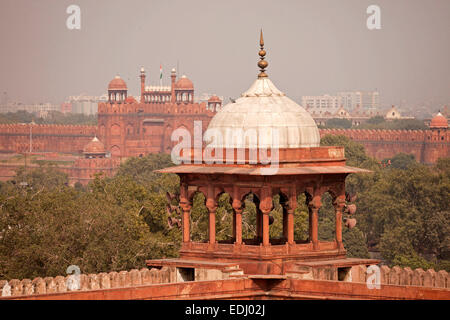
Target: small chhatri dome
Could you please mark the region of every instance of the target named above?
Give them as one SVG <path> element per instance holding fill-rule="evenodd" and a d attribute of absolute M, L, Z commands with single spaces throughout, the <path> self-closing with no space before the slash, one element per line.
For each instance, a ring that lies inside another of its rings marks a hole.
<path fill-rule="evenodd" d="M 106 152 L 104 144 L 96 137 L 95 137 L 84 147 L 83 152 L 85 154 L 89 154 L 98 155 L 105 154 Z"/>
<path fill-rule="evenodd" d="M 127 90 L 127 86 L 124 80 L 118 75 L 112 80 L 111 80 L 108 86 L 108 90 Z"/>
<path fill-rule="evenodd" d="M 213 140 L 208 146 L 215 147 L 234 148 L 267 147 L 272 146 L 274 133 L 276 131 L 279 138 L 278 148 L 320 147 L 320 135 L 316 123 L 307 111 L 276 88 L 265 72 L 268 63 L 263 60 L 265 55 L 264 44 L 261 31 L 261 51 L 259 52 L 261 59 L 257 65 L 262 69 L 257 79 L 246 92 L 234 102 L 226 105 L 214 116 L 209 125 L 208 129 L 213 137 L 215 131 L 220 131 L 223 141 Z M 241 129 L 244 134 L 253 131 L 257 133 L 257 146 L 252 144 L 248 139 L 244 139 L 243 145 L 239 144 L 230 132 L 238 133 Z"/>
<path fill-rule="evenodd" d="M 438 113 L 438 114 L 432 118 L 430 125 L 430 128 L 448 128 L 448 122 L 446 118 L 439 112 Z"/>
<path fill-rule="evenodd" d="M 193 89 L 194 87 L 192 81 L 189 79 L 184 75 L 176 82 L 176 84 L 175 85 L 177 89 Z"/>
<path fill-rule="evenodd" d="M 221 102 L 221 99 L 216 95 L 212 95 L 208 100 L 208 102 Z"/>

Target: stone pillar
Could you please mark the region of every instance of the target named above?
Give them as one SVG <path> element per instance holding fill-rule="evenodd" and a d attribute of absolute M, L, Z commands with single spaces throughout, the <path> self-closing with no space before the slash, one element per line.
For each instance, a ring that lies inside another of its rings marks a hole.
<path fill-rule="evenodd" d="M 334 204 L 335 212 L 335 235 L 338 251 L 343 250 L 344 248 L 342 240 L 342 215 L 345 204 L 345 194 L 342 194 L 337 197 L 336 198 L 333 204 Z"/>
<path fill-rule="evenodd" d="M 182 206 L 181 204 L 182 210 L 183 216 L 182 216 L 183 236 L 183 242 L 187 243 L 190 242 L 190 215 L 191 205 L 189 204 L 183 204 Z"/>
<path fill-rule="evenodd" d="M 309 205 L 311 217 L 310 232 L 311 237 L 310 241 L 312 242 L 314 251 L 319 249 L 318 232 L 318 216 L 319 210 L 321 206 L 321 199 L 320 195 L 315 195 Z"/>
<path fill-rule="evenodd" d="M 260 210 L 259 207 L 256 207 L 256 233 L 258 241 L 261 241 L 262 237 L 262 215 Z"/>
<path fill-rule="evenodd" d="M 282 215 L 283 223 L 283 236 L 286 240 L 288 237 L 288 228 L 287 224 L 288 216 L 287 210 L 288 212 L 287 204 L 285 203 L 284 203 L 280 205 L 282 205 L 282 211 L 283 217 Z"/>
<path fill-rule="evenodd" d="M 187 184 L 183 183 L 182 183 L 180 187 L 180 205 L 182 209 L 182 220 L 183 238 L 183 242 L 186 243 L 190 242 L 190 216 L 191 204 L 188 198 L 188 188 Z"/>
<path fill-rule="evenodd" d="M 263 212 L 263 240 L 262 242 L 264 246 L 266 246 L 270 245 L 269 230 L 269 215 L 270 211 L 267 211 Z"/>
<path fill-rule="evenodd" d="M 217 206 L 214 193 L 214 187 L 211 183 L 208 186 L 207 196 L 206 207 L 208 208 L 209 214 L 209 243 L 214 245 L 216 241 L 215 236 L 216 232 L 215 225 L 215 217 Z"/>
<path fill-rule="evenodd" d="M 238 187 L 234 185 L 233 192 L 233 201 L 232 206 L 234 210 L 234 220 L 233 233 L 235 241 L 235 244 L 241 244 L 242 242 L 242 211 L 243 211 L 242 207 L 242 203 L 239 197 Z"/>
<path fill-rule="evenodd" d="M 232 237 L 235 242 L 236 240 L 236 211 L 233 211 L 232 216 Z"/>
<path fill-rule="evenodd" d="M 295 186 L 294 186 L 290 188 L 289 193 L 290 191 L 289 198 L 289 207 L 287 211 L 287 242 L 290 244 L 294 244 L 294 214 L 295 210 L 297 207 L 297 195 Z"/>
<path fill-rule="evenodd" d="M 312 240 L 312 206 L 309 205 L 309 201 L 308 204 L 308 234 L 309 232 L 308 238 L 311 243 Z"/>
<path fill-rule="evenodd" d="M 267 187 L 263 187 L 261 194 L 262 198 L 260 204 L 260 209 L 262 213 L 262 240 L 263 246 L 269 246 L 270 244 L 269 231 L 269 213 L 271 212 L 273 204 L 272 201 L 272 192 L 271 188 L 266 186 Z"/>
<path fill-rule="evenodd" d="M 140 101 L 141 103 L 145 103 L 145 98 L 144 94 L 145 90 L 145 72 L 143 68 L 142 68 L 140 73 L 141 85 L 141 96 Z"/>

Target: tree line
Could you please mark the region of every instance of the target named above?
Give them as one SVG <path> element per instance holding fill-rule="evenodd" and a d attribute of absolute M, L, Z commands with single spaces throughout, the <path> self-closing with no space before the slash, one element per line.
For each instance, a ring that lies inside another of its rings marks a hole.
<path fill-rule="evenodd" d="M 40 117 L 34 114 L 24 110 L 20 110 L 15 112 L 0 113 L 0 124 L 25 123 L 29 123 L 33 122 L 37 124 L 48 124 L 71 125 L 97 125 L 97 115 L 87 115 L 79 113 L 63 113 L 59 111 L 49 111 L 46 117 Z"/>
<path fill-rule="evenodd" d="M 78 265 L 83 273 L 97 273 L 144 267 L 147 259 L 177 257 L 181 241 L 181 229 L 168 218 L 168 194 L 179 193 L 179 179 L 176 175 L 155 173 L 154 170 L 173 165 L 168 154 L 151 154 L 144 157 L 131 158 L 121 165 L 116 176 L 109 178 L 98 176 L 87 187 L 77 183 L 74 187 L 69 186 L 67 175 L 50 166 L 45 166 L 31 171 L 21 167 L 12 181 L 0 183 L 0 279 L 27 278 L 64 275 L 68 265 Z M 343 240 L 349 256 L 368 258 L 370 250 L 380 252 L 385 263 L 392 265 L 450 270 L 450 210 L 448 201 L 450 190 L 450 159 L 441 159 L 435 166 L 429 167 L 418 163 L 410 156 L 402 155 L 380 162 L 368 156 L 362 146 L 343 136 L 326 136 L 321 140 L 322 145 L 344 145 L 348 165 L 373 170 L 371 174 L 351 174 L 346 181 L 347 191 L 357 195 L 356 226 L 351 229 L 343 228 Z M 191 236 L 194 241 L 207 240 L 208 212 L 203 194 L 199 193 L 194 198 L 191 216 Z M 224 194 L 220 197 L 216 217 L 217 240 L 226 240 L 232 237 L 232 210 L 229 195 Z M 325 194 L 319 214 L 319 239 L 334 240 L 334 210 L 329 196 Z M 295 240 L 308 240 L 308 209 L 305 203 L 305 195 L 299 195 L 295 218 Z M 256 234 L 256 208 L 251 195 L 244 202 L 243 225 L 243 238 L 253 238 Z M 270 235 L 273 239 L 282 235 L 282 206 L 278 197 L 274 197 Z M 172 205 L 176 207 L 176 198 L 171 199 Z M 181 217 L 176 215 L 171 217 L 180 221 Z"/>

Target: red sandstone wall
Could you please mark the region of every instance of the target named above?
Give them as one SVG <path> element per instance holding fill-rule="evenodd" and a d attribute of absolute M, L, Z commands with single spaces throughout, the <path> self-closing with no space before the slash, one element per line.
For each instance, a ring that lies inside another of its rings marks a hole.
<path fill-rule="evenodd" d="M 97 158 L 93 159 L 80 159 L 76 160 L 75 164 L 66 171 L 69 176 L 69 183 L 73 185 L 77 182 L 79 182 L 84 185 L 86 185 L 93 179 L 96 174 L 101 174 L 105 177 L 112 177 L 116 172 L 120 164 L 120 159 L 116 158 Z"/>
<path fill-rule="evenodd" d="M 201 281 L 177 282 L 175 268 L 166 266 L 159 269 L 146 269 L 136 270 L 85 275 L 81 275 L 80 282 L 81 286 L 80 290 L 69 291 L 67 287 L 68 278 L 63 276 L 20 280 L 0 281 L 0 292 L 4 293 L 0 299 L 137 299 L 250 299 L 324 299 L 426 299 L 450 299 L 449 276 L 445 271 L 434 272 L 434 270 L 425 271 L 418 269 L 412 272 L 407 269 L 382 267 L 381 285 L 380 289 L 369 289 L 363 279 L 356 279 L 358 274 L 365 274 L 365 266 L 358 270 L 353 270 L 353 281 L 337 281 L 296 279 L 290 278 L 281 281 L 273 282 L 268 286 L 264 279 L 251 279 L 245 277 L 219 279 L 211 281 Z"/>
<path fill-rule="evenodd" d="M 105 158 L 87 159 L 81 158 L 76 160 L 72 166 L 58 166 L 58 170 L 67 174 L 69 178 L 69 184 L 73 185 L 78 182 L 86 186 L 93 179 L 95 174 L 101 174 L 105 177 L 110 177 L 115 174 L 120 164 L 120 159 L 116 158 Z M 0 181 L 7 181 L 12 179 L 16 174 L 17 169 L 23 167 L 23 163 L 0 163 Z M 33 169 L 39 168 L 38 164 L 28 164 L 26 168 Z"/>
<path fill-rule="evenodd" d="M 444 269 L 437 272 L 433 269 L 429 269 L 426 271 L 420 268 L 413 270 L 409 268 L 401 268 L 397 266 L 390 268 L 387 266 L 380 266 L 381 285 L 391 285 L 414 286 L 418 286 L 440 288 L 450 288 L 450 276 Z M 367 267 L 360 265 L 352 268 L 352 281 L 357 282 L 366 283 L 367 277 Z"/>
<path fill-rule="evenodd" d="M 154 268 L 150 270 L 146 268 L 139 270 L 134 269 L 130 271 L 125 271 L 94 274 L 80 274 L 80 291 L 90 290 L 105 289 L 123 287 L 129 287 L 139 285 L 144 285 L 175 282 L 174 277 L 174 268 L 164 267 L 160 269 Z M 65 277 L 61 276 L 43 278 L 39 277 L 32 280 L 28 279 L 20 280 L 14 279 L 9 281 L 0 280 L 0 298 L 3 290 L 4 296 L 36 295 L 54 293 L 65 293 L 70 291 L 67 285 L 70 275 Z M 4 289 L 5 285 L 8 288 Z"/>
<path fill-rule="evenodd" d="M 16 174 L 16 170 L 22 165 L 18 165 L 4 164 L 0 163 L 0 181 L 6 181 L 11 180 Z"/>
<path fill-rule="evenodd" d="M 32 137 L 32 152 L 50 152 L 73 153 L 78 153 L 82 152 L 83 148 L 97 133 L 97 126 L 68 125 L 31 125 Z M 18 124 L 0 124 L 0 152 L 4 152 L 19 153 L 28 152 L 30 148 L 30 125 Z"/>
<path fill-rule="evenodd" d="M 203 131 L 205 131 L 214 113 L 206 109 L 206 103 L 143 103 L 121 104 L 99 103 L 98 126 L 99 138 L 104 143 L 106 148 L 111 151 L 114 156 L 126 157 L 144 155 L 150 153 L 169 152 L 174 144 L 171 140 L 171 133 L 176 129 L 180 127 L 184 127 L 191 132 L 193 132 L 194 121 L 202 121 Z"/>
<path fill-rule="evenodd" d="M 115 156 L 124 157 L 144 155 L 150 153 L 169 152 L 174 144 L 170 139 L 172 131 L 182 126 L 193 133 L 193 125 L 196 120 L 202 121 L 204 132 L 214 114 L 206 109 L 206 104 L 185 104 L 157 103 L 143 104 L 139 103 L 127 104 L 117 104 L 99 103 L 98 126 L 34 125 L 32 129 L 33 135 L 33 151 L 42 152 L 81 153 L 83 148 L 94 135 L 98 136 L 108 150 Z M 415 155 L 417 161 L 425 163 L 435 163 L 439 157 L 450 157 L 450 130 L 371 130 L 349 129 L 321 129 L 320 133 L 322 137 L 327 134 L 344 135 L 355 141 L 364 145 L 369 155 L 381 160 L 402 152 Z M 22 153 L 29 151 L 30 139 L 30 126 L 19 124 L 1 124 L 0 129 L 0 152 Z"/>
<path fill-rule="evenodd" d="M 438 158 L 450 157 L 450 130 L 371 130 L 349 129 L 320 129 L 321 138 L 327 134 L 336 135 L 342 135 L 346 136 L 352 140 L 363 144 L 369 155 L 380 160 L 392 157 L 399 153 L 413 154 L 417 161 L 430 164 L 436 162 Z"/>

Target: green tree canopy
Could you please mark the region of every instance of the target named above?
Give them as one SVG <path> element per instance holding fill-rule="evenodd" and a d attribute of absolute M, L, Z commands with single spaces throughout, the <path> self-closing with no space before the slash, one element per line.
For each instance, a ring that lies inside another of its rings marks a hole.
<path fill-rule="evenodd" d="M 352 127 L 352 123 L 351 121 L 347 119 L 337 118 L 332 118 L 326 122 L 326 127 L 329 128 L 337 128 L 348 129 Z"/>

